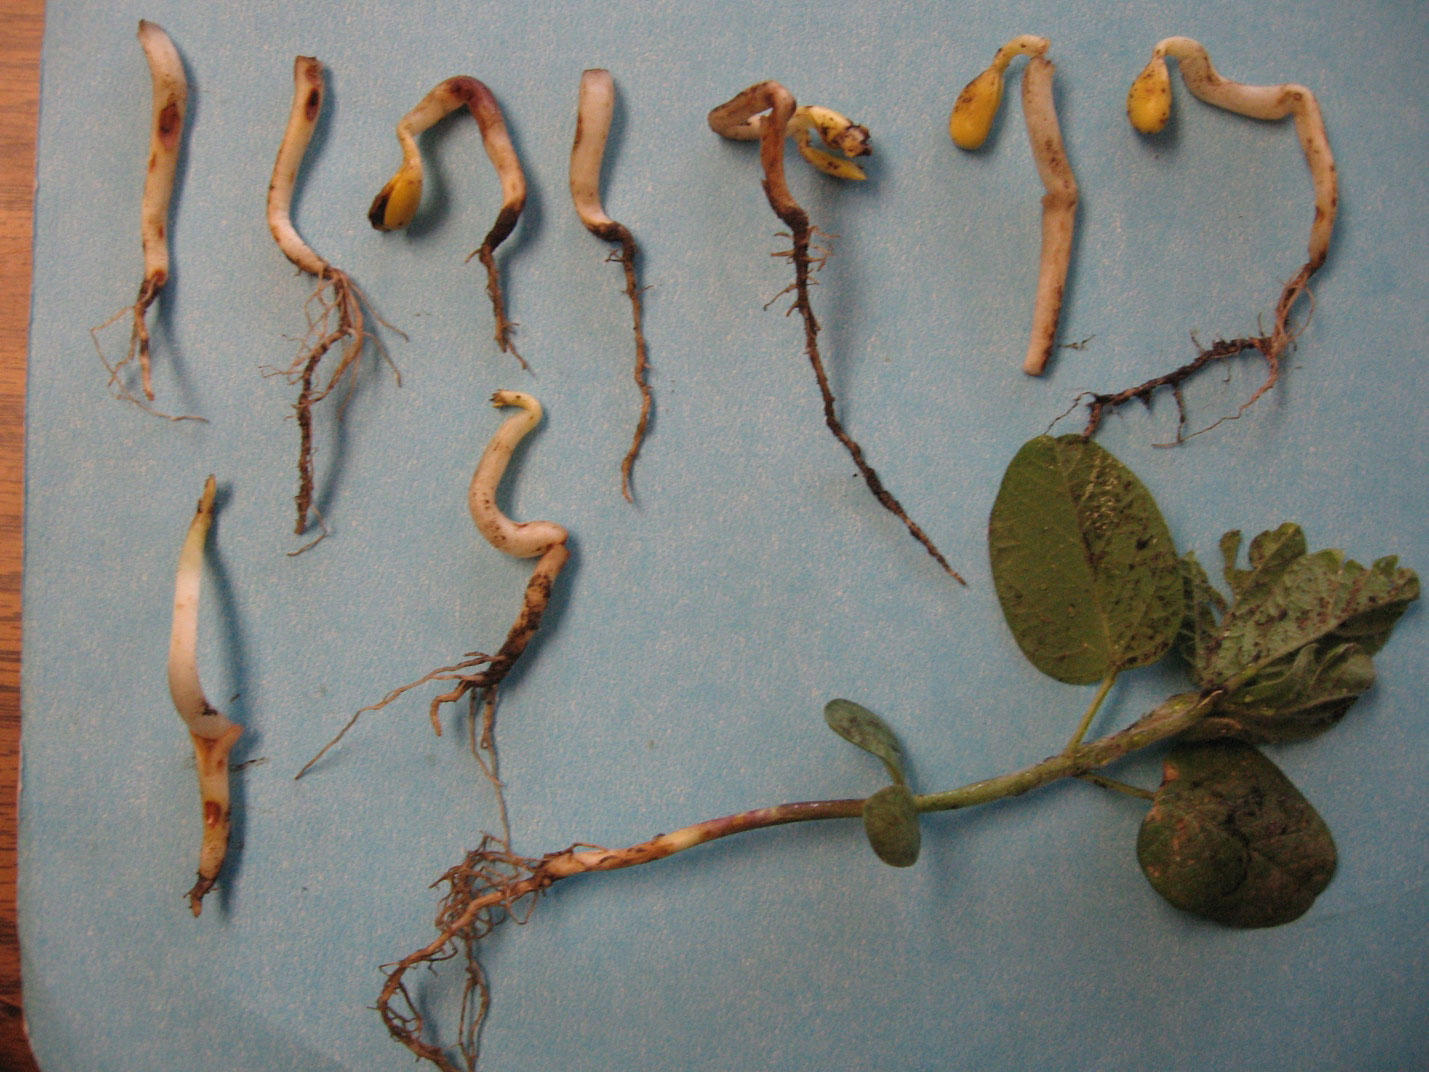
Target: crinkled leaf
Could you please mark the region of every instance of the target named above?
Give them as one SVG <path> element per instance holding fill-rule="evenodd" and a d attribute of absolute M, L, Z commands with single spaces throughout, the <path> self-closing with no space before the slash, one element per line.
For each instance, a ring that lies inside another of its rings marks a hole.
<path fill-rule="evenodd" d="M 1133 473 L 1097 443 L 1072 435 L 1059 438 L 1042 436 L 1025 443 L 1007 469 L 989 521 L 989 547 L 995 587 L 1006 619 L 1023 653 L 1043 672 L 1066 683 L 1085 684 L 1102 680 L 1113 672 L 1153 662 L 1168 650 L 1181 623 L 1184 598 L 1180 570 L 1168 529 L 1151 495 Z"/>
<path fill-rule="evenodd" d="M 863 816 L 866 835 L 873 850 L 883 862 L 895 867 L 908 867 L 915 863 L 919 854 L 921 837 L 914 797 L 910 790 L 902 784 L 894 784 L 886 787 L 869 797 L 864 803 Z"/>
<path fill-rule="evenodd" d="M 1237 595 L 1229 608 L 1190 554 L 1181 563 L 1188 604 L 1177 647 L 1192 667 L 1192 676 L 1203 689 L 1225 689 L 1228 694 L 1195 733 L 1200 736 L 1234 736 L 1260 743 L 1306 738 L 1331 727 L 1375 680 L 1371 655 L 1385 644 L 1395 623 L 1419 592 L 1418 577 L 1391 558 L 1381 559 L 1368 569 L 1330 549 L 1309 555 L 1301 528 L 1288 523 L 1254 538 L 1249 551 L 1250 569 L 1236 567 L 1241 534 L 1228 532 L 1221 542 L 1227 580 Z"/>
<path fill-rule="evenodd" d="M 901 785 L 905 780 L 902 764 L 902 750 L 892 729 L 878 716 L 864 707 L 846 699 L 836 699 L 826 703 L 824 716 L 829 726 L 842 737 L 881 760 L 894 782 Z"/>
<path fill-rule="evenodd" d="M 1336 861 L 1335 845 L 1326 824 L 1284 774 L 1253 747 L 1233 740 L 1179 745 L 1168 754 L 1164 766 L 1164 780 L 1141 827 L 1136 848 L 1141 868 L 1156 891 L 1175 907 L 1225 925 L 1237 927 L 1267 927 L 1287 923 L 1301 916 L 1332 879 Z"/>

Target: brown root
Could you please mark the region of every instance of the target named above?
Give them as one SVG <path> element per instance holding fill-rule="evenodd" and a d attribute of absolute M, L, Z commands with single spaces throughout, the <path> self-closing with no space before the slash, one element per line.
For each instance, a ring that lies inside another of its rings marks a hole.
<path fill-rule="evenodd" d="M 635 360 L 633 378 L 641 397 L 641 404 L 631 444 L 621 464 L 622 493 L 627 502 L 633 502 L 631 479 L 633 467 L 644 441 L 652 408 L 652 393 L 648 383 L 647 374 L 649 368 L 647 343 L 643 330 L 643 300 L 635 265 L 639 250 L 631 234 L 623 225 L 615 224 L 610 234 L 602 236 L 620 243 L 620 250 L 612 251 L 609 259 L 622 265 L 626 285 L 625 293 L 631 305 L 635 348 Z"/>
<path fill-rule="evenodd" d="M 151 405 L 155 398 L 152 382 L 151 359 L 151 340 L 147 320 L 148 309 L 157 299 L 165 284 L 166 279 L 146 278 L 141 285 L 135 303 L 122 309 L 108 320 L 90 330 L 97 354 L 109 376 L 108 385 L 111 394 L 119 400 L 131 403 L 153 416 L 172 421 L 207 421 L 204 417 L 193 415 L 173 415 L 159 410 Z M 106 356 L 99 338 L 101 333 L 125 317 L 131 317 L 131 332 L 125 356 L 113 362 Z M 140 371 L 142 398 L 133 393 L 125 383 L 123 374 L 128 367 L 136 363 Z"/>
<path fill-rule="evenodd" d="M 1170 389 L 1177 408 L 1177 425 L 1174 439 L 1159 446 L 1172 446 L 1210 430 L 1227 420 L 1237 419 L 1275 386 L 1279 378 L 1284 356 L 1308 321 L 1297 325 L 1291 324 L 1291 313 L 1302 297 L 1309 298 L 1308 282 L 1319 265 L 1308 261 L 1283 289 L 1276 305 L 1274 324 L 1270 334 L 1217 341 L 1200 352 L 1191 362 L 1130 388 L 1107 394 L 1090 393 L 1083 396 L 1089 418 L 1081 434 L 1088 438 L 1096 433 L 1105 417 L 1133 400 L 1149 406 L 1154 393 L 1163 388 Z M 1181 387 L 1204 369 L 1242 354 L 1257 353 L 1266 364 L 1266 379 L 1235 411 L 1194 432 L 1186 433 L 1187 416 Z"/>

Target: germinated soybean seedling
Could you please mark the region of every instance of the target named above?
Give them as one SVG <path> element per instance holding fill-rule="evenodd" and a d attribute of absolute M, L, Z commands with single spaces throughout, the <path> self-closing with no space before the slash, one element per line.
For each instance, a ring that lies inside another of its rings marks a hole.
<path fill-rule="evenodd" d="M 368 216 L 373 227 L 384 232 L 404 228 L 411 222 L 419 208 L 423 186 L 423 164 L 416 137 L 454 111 L 465 105 L 478 124 L 485 148 L 500 181 L 503 201 L 496 220 L 479 248 L 467 258 L 477 257 L 487 271 L 487 289 L 493 308 L 496 341 L 501 351 L 513 354 L 524 369 L 529 367 L 510 339 L 515 327 L 507 318 L 499 268 L 495 260 L 495 249 L 513 232 L 524 206 L 527 192 L 524 174 L 496 99 L 486 85 L 470 76 L 457 76 L 441 82 L 399 122 L 395 132 L 403 153 L 402 166 L 373 199 Z"/>
<path fill-rule="evenodd" d="M 109 387 L 117 397 L 134 403 L 148 412 L 174 420 L 203 419 L 189 416 L 172 417 L 146 404 L 155 400 L 151 367 L 151 339 L 147 321 L 148 310 L 156 301 L 170 279 L 169 222 L 187 107 L 188 85 L 183 63 L 169 35 L 156 23 L 140 20 L 137 36 L 149 64 L 153 90 L 151 137 L 141 209 L 141 237 L 145 272 L 136 301 L 91 332 L 100 358 L 109 374 Z M 126 355 L 114 363 L 107 359 L 99 341 L 99 333 L 127 315 L 132 323 Z M 137 399 L 122 380 L 125 369 L 132 363 L 138 363 L 144 400 Z"/>
<path fill-rule="evenodd" d="M 533 396 L 518 391 L 497 391 L 490 400 L 495 407 L 516 407 L 519 411 L 505 420 L 482 453 L 469 488 L 468 507 L 477 529 L 493 547 L 515 557 L 538 559 L 525 591 L 522 607 L 502 647 L 493 655 L 474 651 L 457 664 L 441 667 L 387 694 L 381 701 L 357 711 L 337 735 L 297 773 L 300 778 L 354 726 L 363 713 L 380 710 L 411 689 L 432 681 L 454 682 L 454 687 L 430 700 L 429 715 L 434 732 L 441 736 L 440 709 L 471 694 L 483 701 L 482 728 L 478 739 L 473 725 L 473 751 L 499 792 L 493 735 L 498 686 L 510 672 L 538 630 L 556 580 L 569 558 L 568 531 L 553 521 L 514 522 L 496 506 L 496 490 L 518 443 L 541 422 L 543 408 Z"/>
<path fill-rule="evenodd" d="M 1003 94 L 1004 74 L 1012 59 L 1021 54 L 1030 57 L 1023 75 L 1023 109 L 1032 156 L 1044 186 L 1041 255 L 1031 334 L 1022 370 L 1030 375 L 1041 375 L 1056 344 L 1073 243 L 1076 211 L 1080 194 L 1065 149 L 1056 112 L 1053 90 L 1054 65 L 1044 57 L 1050 43 L 1043 37 L 1019 35 L 998 50 L 991 65 L 964 88 L 951 111 L 949 133 L 956 146 L 969 151 L 981 148 L 989 134 Z"/>
<path fill-rule="evenodd" d="M 570 184 L 574 206 L 582 222 L 593 235 L 620 246 L 610 257 L 621 264 L 626 282 L 625 292 L 631 304 L 635 347 L 634 379 L 641 396 L 641 405 L 631 445 L 621 464 L 622 495 L 632 502 L 631 473 L 644 439 L 652 408 L 652 395 L 647 380 L 648 358 L 646 341 L 643 330 L 643 305 L 636 267 L 639 250 L 628 228 L 609 217 L 603 210 L 600 193 L 600 174 L 615 103 L 614 81 L 608 69 L 591 69 L 583 72 L 579 89 L 577 123 L 570 161 Z"/>
<path fill-rule="evenodd" d="M 1221 541 L 1229 599 L 1215 590 L 1192 554 L 1179 559 L 1155 500 L 1134 474 L 1096 443 L 1078 436 L 1039 436 L 1025 445 L 1009 465 L 989 519 L 989 549 L 996 588 L 1011 634 L 1034 666 L 1062 682 L 1101 685 L 1064 747 L 1039 763 L 948 791 L 916 794 L 907 777 L 902 746 L 885 720 L 857 703 L 835 698 L 823 711 L 830 729 L 877 759 L 888 783 L 868 796 L 777 804 L 696 823 L 624 848 L 609 849 L 582 843 L 538 857 L 515 856 L 507 843 L 488 838 L 438 881 L 446 886 L 433 940 L 391 964 L 376 1006 L 391 1034 L 415 1055 L 448 1072 L 460 1067 L 440 1041 L 425 1037 L 424 1000 L 409 972 L 465 954 L 468 988 L 457 1048 L 466 1070 L 476 1068 L 478 1036 L 489 998 L 477 943 L 505 919 L 524 920 L 544 890 L 564 879 L 651 863 L 717 839 L 778 825 L 838 819 L 860 820 L 874 854 L 889 866 L 912 867 L 922 851 L 921 814 L 962 809 L 1020 795 L 1062 779 L 1077 778 L 1152 801 L 1136 840 L 1137 858 L 1151 886 L 1173 906 L 1234 928 L 1287 924 L 1307 911 L 1335 871 L 1335 849 L 1326 824 L 1288 779 L 1254 746 L 1307 738 L 1333 726 L 1375 679 L 1372 659 L 1419 590 L 1417 575 L 1386 557 L 1365 568 L 1333 550 L 1310 553 L 1299 526 L 1285 524 L 1251 541 L 1248 568 L 1238 566 L 1240 533 L 1230 533 Z M 1173 651 L 1185 662 L 1193 685 L 1121 729 L 1088 742 L 1085 738 L 1117 676 L 1154 663 Z M 1101 771 L 1130 753 L 1170 740 L 1161 787 L 1155 791 L 1121 783 Z"/>
<path fill-rule="evenodd" d="M 350 389 L 368 335 L 364 313 L 365 298 L 348 275 L 317 254 L 300 236 L 292 223 L 290 210 L 300 167 L 324 104 L 325 80 L 322 64 L 313 57 L 298 56 L 294 64 L 294 93 L 289 119 L 277 155 L 268 192 L 267 217 L 269 228 L 282 253 L 301 270 L 319 281 L 307 304 L 308 329 L 295 360 L 279 373 L 300 389 L 294 408 L 300 433 L 299 476 L 294 534 L 300 536 L 307 530 L 310 512 L 315 514 L 312 417 L 312 406 L 326 398 L 346 377 Z M 322 384 L 318 368 L 326 354 L 337 346 L 341 348 L 337 365 Z M 296 552 L 309 549 L 327 533 L 318 515 L 322 535 Z M 393 371 L 400 385 L 400 375 Z"/>
<path fill-rule="evenodd" d="M 860 445 L 846 432 L 837 414 L 836 404 L 816 342 L 819 328 L 809 297 L 811 270 L 822 265 L 828 253 L 816 258 L 810 253 L 814 228 L 789 189 L 784 168 L 784 139 L 792 133 L 802 156 L 822 172 L 845 179 L 864 179 L 864 172 L 852 162 L 811 146 L 811 132 L 817 130 L 825 145 L 851 158 L 871 153 L 867 129 L 824 107 L 798 107 L 795 99 L 782 84 L 772 80 L 753 85 L 709 113 L 708 124 L 717 134 L 735 140 L 759 140 L 765 194 L 775 214 L 789 229 L 792 246 L 785 254 L 794 264 L 795 280 L 783 293 L 794 292 L 792 311 L 799 311 L 804 326 L 805 348 L 821 393 L 826 426 L 849 453 L 869 489 L 884 508 L 900 519 L 917 542 L 959 583 L 966 583 L 883 483 L 865 459 Z"/>
<path fill-rule="evenodd" d="M 196 759 L 203 825 L 197 880 L 188 895 L 193 916 L 200 915 L 202 899 L 215 884 L 225 861 L 231 830 L 231 810 L 229 784 L 229 754 L 243 730 L 210 705 L 201 687 L 196 654 L 200 589 L 205 546 L 213 515 L 216 479 L 208 476 L 181 549 L 176 574 L 173 618 L 167 672 L 170 691 L 176 710 L 190 732 Z"/>
<path fill-rule="evenodd" d="M 1171 87 L 1166 57 L 1177 58 L 1185 85 L 1194 95 L 1212 105 L 1253 118 L 1272 121 L 1292 117 L 1312 181 L 1315 202 L 1305 262 L 1283 288 L 1277 301 L 1269 334 L 1218 341 L 1180 368 L 1117 393 L 1090 395 L 1086 434 L 1094 433 L 1105 415 L 1133 400 L 1148 402 L 1153 393 L 1164 386 L 1170 389 L 1177 405 L 1177 443 L 1184 439 L 1186 416 L 1181 386 L 1206 366 L 1248 352 L 1258 352 L 1267 366 L 1266 379 L 1232 416 L 1237 418 L 1277 383 L 1283 358 L 1303 326 L 1292 325 L 1291 315 L 1301 298 L 1307 296 L 1309 280 L 1326 260 L 1338 208 L 1337 172 L 1317 99 L 1307 87 L 1292 83 L 1264 86 L 1247 85 L 1226 79 L 1215 70 L 1203 45 L 1187 37 L 1169 37 L 1156 44 L 1150 61 L 1129 89 L 1126 108 L 1130 122 L 1140 132 L 1151 136 L 1163 130 L 1171 112 Z"/>

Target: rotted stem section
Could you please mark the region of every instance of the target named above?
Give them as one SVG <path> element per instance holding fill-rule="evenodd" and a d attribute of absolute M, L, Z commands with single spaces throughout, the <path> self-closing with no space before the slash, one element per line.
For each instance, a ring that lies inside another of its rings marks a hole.
<path fill-rule="evenodd" d="M 486 693 L 486 718 L 479 747 L 490 752 L 495 690 L 515 665 L 540 627 L 555 581 L 569 559 L 568 530 L 554 521 L 516 522 L 505 515 L 496 504 L 496 491 L 518 443 L 541 422 L 543 408 L 533 396 L 517 391 L 497 391 L 490 400 L 495 407 L 514 407 L 519 411 L 506 419 L 490 440 L 477 465 L 468 492 L 468 508 L 478 531 L 493 547 L 516 558 L 537 558 L 517 618 L 500 649 L 495 654 L 473 653 L 459 663 L 435 669 L 419 679 L 391 691 L 381 701 L 358 710 L 338 734 L 296 774 L 299 779 L 336 745 L 366 712 L 380 710 L 414 687 L 433 681 L 455 682 L 451 689 L 431 699 L 428 715 L 436 735 L 441 736 L 440 709 L 444 704 L 455 703 L 473 691 Z"/>
<path fill-rule="evenodd" d="M 514 326 L 507 318 L 499 268 L 495 262 L 494 251 L 513 232 L 526 202 L 527 190 L 523 169 L 510 138 L 501 109 L 488 86 L 471 76 L 455 76 L 440 83 L 397 123 L 396 133 L 404 159 L 399 169 L 374 198 L 367 217 L 377 230 L 388 231 L 407 227 L 420 206 L 423 184 L 423 163 L 416 137 L 464 105 L 478 124 L 485 149 L 501 183 L 502 203 L 495 221 L 479 248 L 469 256 L 478 258 L 487 271 L 487 286 L 495 321 L 495 340 L 502 352 L 511 352 L 525 369 L 528 365 L 510 341 Z"/>
<path fill-rule="evenodd" d="M 188 83 L 181 58 L 168 34 L 156 23 L 140 19 L 136 35 L 149 65 L 152 85 L 152 115 L 149 148 L 140 217 L 144 273 L 134 304 L 92 332 L 99 349 L 97 332 L 127 314 L 131 320 L 130 339 L 126 356 L 112 364 L 99 352 L 110 374 L 110 387 L 119 397 L 133 400 L 120 380 L 120 371 L 132 360 L 139 364 L 142 394 L 149 402 L 155 401 L 151 364 L 151 339 L 147 323 L 147 313 L 169 281 L 170 261 L 168 227 L 188 100 Z"/>
<path fill-rule="evenodd" d="M 621 463 L 621 489 L 626 502 L 633 502 L 631 479 L 633 467 L 644 441 L 652 407 L 652 394 L 648 382 L 648 350 L 643 328 L 643 304 L 636 266 L 639 250 L 628 228 L 608 216 L 603 208 L 600 193 L 600 174 L 614 109 L 615 87 L 610 71 L 603 69 L 590 69 L 583 72 L 579 89 L 577 122 L 570 163 L 570 183 L 574 207 L 584 226 L 598 238 L 618 244 L 619 250 L 611 255 L 621 263 L 626 285 L 625 292 L 631 305 L 635 346 L 634 380 L 640 394 L 641 404 L 631 445 Z"/>
<path fill-rule="evenodd" d="M 391 965 L 375 1006 L 394 1038 L 416 1055 L 446 1072 L 460 1072 L 444 1049 L 422 1038 L 424 1021 L 406 986 L 406 974 L 411 968 L 448 959 L 456 942 L 465 945 L 471 958 L 473 945 L 504 919 L 525 914 L 520 906 L 558 881 L 582 874 L 623 869 L 660 860 L 711 841 L 755 830 L 800 822 L 862 818 L 865 798 L 790 803 L 756 809 L 697 823 L 619 850 L 578 844 L 539 858 L 518 858 L 501 849 L 481 848 L 446 876 L 453 890 L 444 904 L 436 939 Z M 1184 732 L 1216 706 L 1220 692 L 1175 696 L 1125 729 L 1086 744 L 1076 745 L 1026 768 L 950 791 L 914 797 L 918 813 L 963 809 L 1022 794 L 1067 777 L 1081 777 L 1138 750 Z M 463 1046 L 467 1070 L 475 1068 L 477 1054 L 473 1041 Z M 479 1017 L 468 1037 L 474 1039 Z"/>
<path fill-rule="evenodd" d="M 955 103 L 949 122 L 950 137 L 960 148 L 971 151 L 980 148 L 987 139 L 1002 98 L 1005 72 L 1012 59 L 1022 54 L 1030 57 L 1023 76 L 1022 103 L 1032 157 L 1044 187 L 1040 265 L 1031 332 L 1022 370 L 1030 375 L 1042 375 L 1056 343 L 1072 249 L 1079 192 L 1065 149 L 1056 112 L 1053 85 L 1055 66 L 1044 57 L 1049 45 L 1047 38 L 1021 34 L 999 49 L 989 67 L 965 87 Z"/>
<path fill-rule="evenodd" d="M 289 117 L 275 161 L 267 199 L 267 222 L 280 251 L 296 266 L 319 281 L 308 302 L 308 332 L 294 361 L 280 373 L 300 390 L 294 409 L 300 433 L 299 488 L 294 500 L 296 509 L 295 536 L 305 533 L 314 498 L 312 407 L 330 394 L 361 357 L 366 339 L 363 296 L 348 275 L 317 254 L 300 236 L 291 219 L 291 205 L 300 168 L 324 104 L 325 82 L 322 64 L 313 57 L 298 56 L 294 64 L 294 93 Z M 319 382 L 318 367 L 327 353 L 341 345 L 339 361 L 324 385 Z"/>
<path fill-rule="evenodd" d="M 208 477 L 183 543 L 177 567 L 171 637 L 167 669 L 170 693 L 177 712 L 187 727 L 195 750 L 203 824 L 197 879 L 188 896 L 193 916 L 200 916 L 202 899 L 215 884 L 225 861 L 231 828 L 231 808 L 229 784 L 229 754 L 243 730 L 210 705 L 201 687 L 196 654 L 200 589 L 204 551 L 212 519 L 216 486 L 214 476 Z"/>
<path fill-rule="evenodd" d="M 773 80 L 755 84 L 710 112 L 707 121 L 714 132 L 738 141 L 759 137 L 764 190 L 772 210 L 790 230 L 792 248 L 785 254 L 794 264 L 795 281 L 790 287 L 795 297 L 790 312 L 798 310 L 804 325 L 805 349 L 821 393 L 825 422 L 832 435 L 845 447 L 872 494 L 883 507 L 899 519 L 934 560 L 960 584 L 966 584 L 919 525 L 914 522 L 865 459 L 862 448 L 843 428 L 816 339 L 820 328 L 809 298 L 810 274 L 816 260 L 809 254 L 813 232 L 808 216 L 789 190 L 784 165 L 784 139 L 799 110 L 794 97 L 779 83 Z M 826 108 L 804 112 L 829 146 L 856 156 L 870 153 L 867 130 Z"/>
<path fill-rule="evenodd" d="M 1083 435 L 1093 435 L 1106 414 L 1133 400 L 1147 402 L 1156 390 L 1169 387 L 1176 401 L 1178 416 L 1176 443 L 1182 441 L 1186 417 L 1180 387 L 1205 367 L 1246 352 L 1259 352 L 1267 367 L 1266 379 L 1231 417 L 1238 417 L 1277 383 L 1283 358 L 1300 329 L 1291 324 L 1291 313 L 1308 291 L 1309 282 L 1327 258 L 1338 209 L 1337 171 L 1318 102 L 1310 89 L 1295 83 L 1260 86 L 1243 84 L 1223 77 L 1215 69 L 1204 46 L 1189 37 L 1169 37 L 1156 44 L 1151 60 L 1134 81 L 1127 95 L 1127 118 L 1138 131 L 1149 136 L 1161 132 L 1169 119 L 1172 101 L 1167 57 L 1177 58 L 1184 83 L 1193 95 L 1212 105 L 1250 118 L 1271 121 L 1292 117 L 1313 186 L 1314 209 L 1307 247 L 1307 259 L 1279 294 L 1269 334 L 1216 341 L 1179 369 L 1119 392 L 1088 396 L 1088 420 Z"/>

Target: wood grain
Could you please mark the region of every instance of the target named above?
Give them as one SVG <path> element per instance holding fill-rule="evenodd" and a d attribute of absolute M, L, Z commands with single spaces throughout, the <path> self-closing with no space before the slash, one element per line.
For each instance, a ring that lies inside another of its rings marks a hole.
<path fill-rule="evenodd" d="M 6 269 L 0 276 L 0 1068 L 17 1072 L 38 1072 L 23 1034 L 15 885 L 20 729 L 21 594 L 25 384 L 30 298 L 32 229 L 40 54 L 44 15 L 43 0 L 6 0 L 0 7 L 0 262 Z"/>

